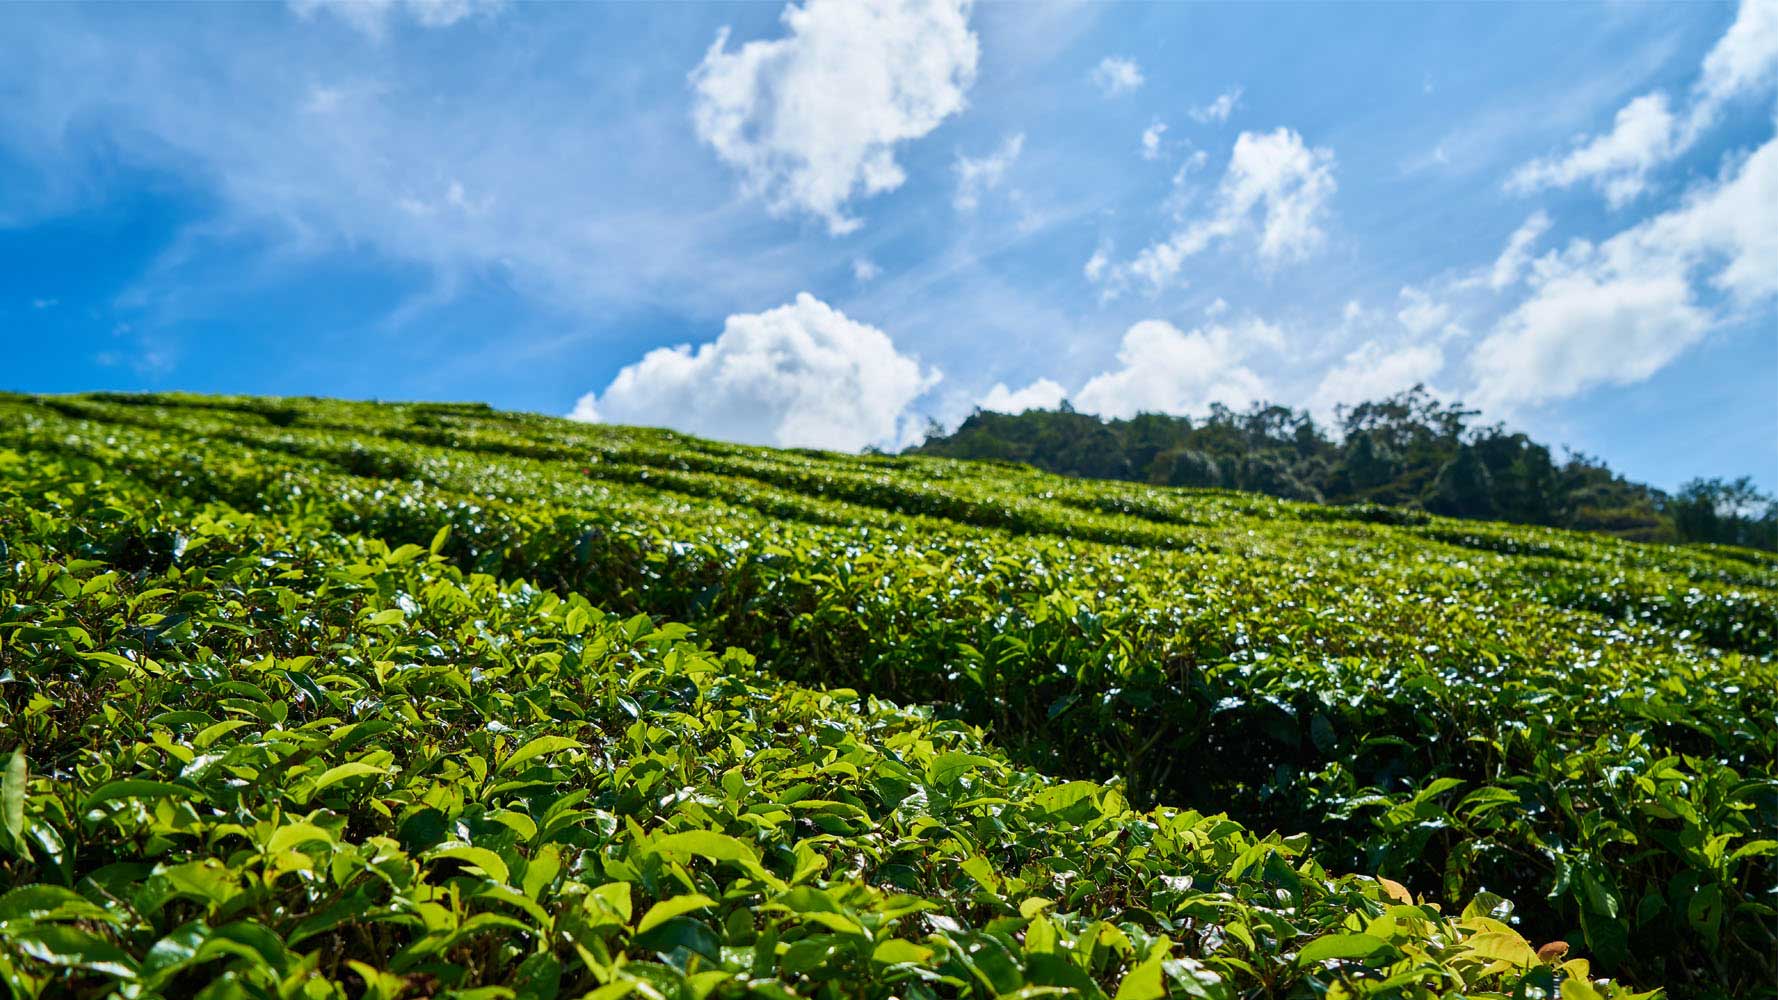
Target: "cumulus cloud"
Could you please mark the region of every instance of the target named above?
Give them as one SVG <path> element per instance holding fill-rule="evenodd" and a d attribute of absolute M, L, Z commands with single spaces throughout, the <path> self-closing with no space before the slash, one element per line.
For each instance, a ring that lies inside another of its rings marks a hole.
<path fill-rule="evenodd" d="M 1471 356 L 1479 403 L 1509 407 L 1573 396 L 1599 385 L 1633 383 L 1650 377 L 1704 337 L 1720 316 L 1700 295 L 1695 277 L 1701 277 L 1741 307 L 1778 297 L 1778 226 L 1773 226 L 1773 205 L 1778 204 L 1778 139 L 1772 139 L 1734 166 L 1719 181 L 1695 191 L 1678 207 L 1650 218 L 1596 245 L 1583 240 L 1534 261 L 1528 278 L 1532 293 L 1502 319 Z"/>
<path fill-rule="evenodd" d="M 1778 295 L 1778 183 L 1778 138 L 1769 139 L 1729 171 L 1721 181 L 1691 194 L 1679 208 L 1653 217 L 1606 245 L 1606 256 L 1617 267 L 1617 258 L 1667 260 L 1672 268 L 1693 268 L 1718 263 L 1721 267 L 1709 276 L 1710 284 L 1746 307 Z"/>
<path fill-rule="evenodd" d="M 942 378 L 938 371 L 925 369 L 916 358 L 901 353 L 883 330 L 853 320 L 805 292 L 792 303 L 760 313 L 731 315 L 718 338 L 695 349 L 688 345 L 656 349 L 620 371 L 603 392 L 582 396 L 571 415 L 578 419 L 666 427 L 693 434 L 746 443 L 856 451 L 868 445 L 898 446 L 917 432 L 908 407 Z"/>
<path fill-rule="evenodd" d="M 1564 188 L 1589 179 L 1599 188 L 1613 207 L 1621 207 L 1646 189 L 1649 172 L 1675 155 L 1679 147 L 1681 123 L 1670 107 L 1667 95 L 1656 92 L 1636 98 L 1617 113 L 1613 129 L 1608 134 L 1593 137 L 1564 155 L 1532 161 L 1515 170 L 1507 184 L 1508 190 L 1524 193 L 1546 188 Z"/>
<path fill-rule="evenodd" d="M 1142 412 L 1185 413 L 1201 411 L 1213 402 L 1241 408 L 1266 397 L 1266 382 L 1242 362 L 1258 350 L 1280 351 L 1283 337 L 1277 328 L 1255 320 L 1235 327 L 1220 325 L 1185 332 L 1162 320 L 1146 320 L 1132 325 L 1125 334 L 1116 357 L 1121 367 L 1093 376 L 1074 398 L 1079 409 L 1108 417 L 1127 418 Z"/>
<path fill-rule="evenodd" d="M 1532 250 L 1536 243 L 1551 226 L 1551 218 L 1541 210 L 1534 213 L 1511 235 L 1506 246 L 1495 261 L 1488 275 L 1488 285 L 1496 291 L 1503 290 L 1519 280 L 1531 259 Z"/>
<path fill-rule="evenodd" d="M 983 157 L 973 158 L 959 155 L 952 166 L 958 181 L 953 205 L 960 211 L 973 211 L 978 207 L 981 194 L 993 190 L 999 186 L 1008 170 L 1021 154 L 1025 136 L 1021 133 L 1009 137 L 997 150 Z"/>
<path fill-rule="evenodd" d="M 1144 76 L 1139 65 L 1134 60 L 1124 57 L 1108 56 L 1100 62 L 1091 75 L 1092 81 L 1107 97 L 1131 91 L 1141 86 L 1144 81 Z"/>
<path fill-rule="evenodd" d="M 852 268 L 853 275 L 855 280 L 861 283 L 867 283 L 880 276 L 881 272 L 879 265 L 869 258 L 861 257 L 853 259 Z"/>
<path fill-rule="evenodd" d="M 778 39 L 750 41 L 730 52 L 725 28 L 690 77 L 695 91 L 693 117 L 698 136 L 743 176 L 746 189 L 779 214 L 802 210 L 823 219 L 835 236 L 856 230 L 862 223 L 846 209 L 852 199 L 898 189 L 906 175 L 894 156 L 897 144 L 921 138 L 963 108 L 979 59 L 979 44 L 968 23 L 970 0 L 810 0 L 802 6 L 789 4 L 781 17 L 788 34 Z"/>
<path fill-rule="evenodd" d="M 1262 260 L 1271 263 L 1304 258 L 1320 247 L 1326 237 L 1322 225 L 1328 202 L 1337 187 L 1334 177 L 1334 156 L 1329 149 L 1307 146 L 1295 131 L 1281 127 L 1269 133 L 1243 132 L 1236 140 L 1228 167 L 1216 192 L 1214 208 L 1209 215 L 1189 222 L 1167 239 L 1149 245 L 1129 265 L 1105 271 L 1102 276 L 1114 282 L 1136 278 L 1158 291 L 1174 282 L 1186 260 L 1218 242 L 1251 233 L 1257 240 L 1257 252 Z"/>
<path fill-rule="evenodd" d="M 1194 120 L 1200 123 L 1219 122 L 1226 122 L 1239 103 L 1244 89 L 1238 86 L 1222 94 L 1206 104 L 1189 109 L 1187 113 Z"/>
<path fill-rule="evenodd" d="M 1262 221 L 1259 254 L 1266 259 L 1300 258 L 1320 247 L 1325 235 L 1320 226 L 1326 203 L 1336 189 L 1331 150 L 1307 147 L 1296 132 L 1281 127 L 1270 133 L 1244 133 L 1238 138 L 1223 186 L 1226 216 L 1245 218 L 1257 209 Z"/>
<path fill-rule="evenodd" d="M 1735 22 L 1705 58 L 1700 79 L 1695 89 L 1701 104 L 1711 110 L 1741 95 L 1769 86 L 1778 75 L 1778 5 L 1766 0 L 1742 0 Z"/>
<path fill-rule="evenodd" d="M 320 10 L 334 15 L 370 37 L 381 39 L 386 33 L 393 18 L 400 14 L 425 27 L 448 27 L 473 16 L 490 16 L 505 7 L 505 0 L 290 0 L 289 7 L 300 16 L 308 19 Z"/>
<path fill-rule="evenodd" d="M 1569 152 L 1532 161 L 1515 170 L 1506 183 L 1507 190 L 1523 193 L 1591 182 L 1614 208 L 1623 206 L 1646 190 L 1650 173 L 1689 150 L 1732 100 L 1770 87 L 1778 75 L 1778 5 L 1768 0 L 1742 0 L 1735 22 L 1706 56 L 1688 110 L 1676 110 L 1667 94 L 1658 91 L 1639 96 L 1617 112 L 1610 132 L 1580 139 Z"/>
<path fill-rule="evenodd" d="M 1046 378 L 1041 378 L 1018 390 L 1011 390 L 1003 383 L 996 383 L 978 403 L 980 409 L 1011 414 L 1017 414 L 1033 409 L 1056 409 L 1066 397 L 1065 389 L 1058 383 Z"/>
<path fill-rule="evenodd" d="M 1309 409 L 1325 417 L 1331 416 L 1339 405 L 1381 399 L 1412 386 L 1428 382 L 1444 368 L 1445 358 L 1442 349 L 1435 344 L 1423 343 L 1389 344 L 1380 340 L 1368 340 L 1344 356 L 1341 362 L 1324 375 L 1309 399 Z"/>
<path fill-rule="evenodd" d="M 1487 406 L 1532 403 L 1570 396 L 1602 383 L 1628 384 L 1649 377 L 1702 337 L 1711 322 L 1707 312 L 1694 303 L 1684 276 L 1670 273 L 1622 274 L 1585 268 L 1545 280 L 1537 294 L 1514 310 L 1476 350 L 1472 360 L 1480 380 L 1480 402 Z"/>

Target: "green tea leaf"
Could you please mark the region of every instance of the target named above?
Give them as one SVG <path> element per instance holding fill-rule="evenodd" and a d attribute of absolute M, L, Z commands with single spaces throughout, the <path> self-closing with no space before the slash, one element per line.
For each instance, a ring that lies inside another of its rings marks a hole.
<path fill-rule="evenodd" d="M 1326 935 L 1308 943 L 1298 951 L 1297 962 L 1303 965 L 1315 964 L 1329 960 L 1365 958 L 1389 946 L 1387 941 L 1366 934 L 1356 933 Z"/>
<path fill-rule="evenodd" d="M 564 736 L 540 736 L 528 742 L 513 752 L 498 768 L 498 773 L 504 773 L 521 764 L 538 757 L 567 749 L 584 746 L 578 741 Z"/>
<path fill-rule="evenodd" d="M 637 926 L 637 934 L 643 934 L 677 916 L 714 906 L 717 902 L 706 895 L 694 893 L 671 898 L 656 903 L 646 912 Z"/>

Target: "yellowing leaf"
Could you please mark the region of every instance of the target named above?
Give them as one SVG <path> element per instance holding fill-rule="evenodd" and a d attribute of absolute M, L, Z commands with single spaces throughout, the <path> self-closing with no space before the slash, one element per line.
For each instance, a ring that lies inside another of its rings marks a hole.
<path fill-rule="evenodd" d="M 1516 968 L 1524 968 L 1539 964 L 1537 953 L 1521 935 L 1511 931 L 1488 931 L 1472 936 L 1463 942 L 1464 948 L 1472 957 L 1490 962 L 1504 962 Z"/>
<path fill-rule="evenodd" d="M 1412 894 L 1405 886 L 1398 882 L 1384 877 L 1378 876 L 1376 880 L 1382 887 L 1387 897 L 1401 904 L 1412 905 L 1414 901 Z"/>
<path fill-rule="evenodd" d="M 0 824 L 10 836 L 11 843 L 22 847 L 25 824 L 26 787 L 28 778 L 27 763 L 22 743 L 13 752 L 3 775 L 0 775 Z"/>

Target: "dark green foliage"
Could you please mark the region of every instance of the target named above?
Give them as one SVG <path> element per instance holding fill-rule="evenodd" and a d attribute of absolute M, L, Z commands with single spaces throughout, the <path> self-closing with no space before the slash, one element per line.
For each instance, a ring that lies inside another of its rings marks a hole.
<path fill-rule="evenodd" d="M 1759 492 L 1747 477 L 1732 481 L 1720 479 L 1696 479 L 1685 484 L 1669 505 L 1680 531 L 1684 537 L 1712 543 L 1766 549 L 1778 549 L 1778 500 Z"/>
<path fill-rule="evenodd" d="M 1454 456 L 1440 469 L 1425 507 L 1432 512 L 1455 517 L 1482 519 L 1490 518 L 1499 512 L 1495 500 L 1496 488 L 1488 467 L 1475 446 L 1461 445 Z"/>
<path fill-rule="evenodd" d="M 1019 461 L 1053 473 L 1173 486 L 1239 489 L 1290 499 L 1349 505 L 1371 503 L 1419 508 L 1451 516 L 1600 531 L 1635 540 L 1710 542 L 1778 550 L 1778 503 L 1753 489 L 1749 480 L 1689 483 L 1677 498 L 1620 478 L 1595 459 L 1577 453 L 1556 465 L 1548 448 L 1499 426 L 1470 427 L 1475 412 L 1440 402 L 1418 387 L 1393 397 L 1340 410 L 1340 436 L 1331 438 L 1310 417 L 1276 405 L 1258 405 L 1241 414 L 1216 404 L 1202 423 L 1155 413 L 1108 422 L 1067 408 L 1010 415 L 977 410 L 949 436 L 934 428 L 912 452 L 945 457 Z"/>
<path fill-rule="evenodd" d="M 219 995 L 409 995 L 497 986 L 521 995 L 991 995 L 1044 987 L 1119 997 L 1614 996 L 1593 974 L 1696 997 L 1758 995 L 1773 982 L 1778 889 L 1778 558 L 1746 549 L 1656 547 L 1373 505 L 1338 508 L 1057 478 L 1014 466 L 780 452 L 514 414 L 322 401 L 88 398 L 0 401 L 0 755 L 22 747 L 27 789 L 1 829 L 0 966 L 17 991 L 190 991 L 226 971 Z M 1565 938 L 1588 965 L 1539 966 L 1528 944 Z M 284 424 L 239 419 L 255 405 L 294 414 Z M 1380 423 L 1368 429 L 1392 450 L 1418 447 Z M 1406 884 L 1421 901 L 1406 907 L 1374 874 Z"/>

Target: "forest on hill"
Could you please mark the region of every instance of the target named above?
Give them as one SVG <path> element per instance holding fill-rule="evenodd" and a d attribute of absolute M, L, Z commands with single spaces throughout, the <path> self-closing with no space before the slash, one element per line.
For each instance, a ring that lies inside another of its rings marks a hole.
<path fill-rule="evenodd" d="M 1108 420 L 1074 410 L 1065 400 L 1057 410 L 1028 410 L 1015 415 L 977 409 L 950 435 L 935 427 L 914 453 L 965 459 L 1013 461 L 1065 475 L 1171 486 L 1225 488 L 1320 503 L 1390 505 L 1450 516 L 1599 531 L 1641 541 L 1714 543 L 1778 550 L 1778 503 L 1747 479 L 1693 479 L 1674 495 L 1624 478 L 1595 457 L 1570 452 L 1558 461 L 1550 447 L 1500 425 L 1476 425 L 1476 411 L 1442 400 L 1418 386 L 1391 397 L 1339 409 L 1333 429 L 1318 424 L 1308 412 L 1265 403 L 1240 412 L 1217 404 L 1201 419 L 1153 413 Z"/>

